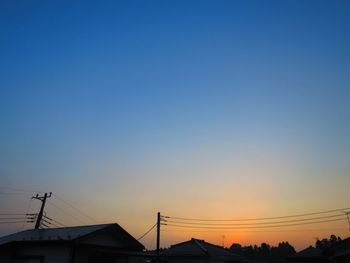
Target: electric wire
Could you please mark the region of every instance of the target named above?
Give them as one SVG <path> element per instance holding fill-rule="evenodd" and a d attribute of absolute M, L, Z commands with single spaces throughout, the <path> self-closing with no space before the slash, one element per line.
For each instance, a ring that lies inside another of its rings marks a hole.
<path fill-rule="evenodd" d="M 63 213 L 69 216 L 77 221 L 78 221 L 83 224 L 85 224 L 87 223 L 77 217 L 68 212 L 56 204 L 49 200 L 48 199 L 48 203 L 53 206 L 59 210 Z"/>
<path fill-rule="evenodd" d="M 155 244 L 156 237 L 157 229 L 154 229 L 153 236 L 152 234 L 150 239 L 151 242 L 149 243 L 153 245 Z M 155 246 L 152 248 L 150 244 L 150 248 L 149 250 L 153 250 L 151 249 L 155 250 L 156 248 L 156 246 Z"/>
<path fill-rule="evenodd" d="M 23 213 L 0 213 L 0 216 L 11 216 L 20 215 L 24 215 L 24 216 L 27 214 Z"/>
<path fill-rule="evenodd" d="M 324 214 L 338 212 L 350 209 L 350 207 L 346 207 L 348 208 L 342 208 L 330 210 L 321 211 L 309 213 L 300 214 L 296 214 L 283 216 L 269 217 L 255 218 L 251 218 L 231 219 L 212 219 L 194 218 L 190 218 L 176 217 L 164 215 L 162 217 L 166 219 L 173 219 L 191 221 L 219 221 L 217 222 L 224 221 L 256 221 L 265 220 L 280 219 L 287 218 L 300 217 L 304 217 L 314 215 Z"/>
<path fill-rule="evenodd" d="M 51 225 L 56 226 L 54 227 L 59 228 L 61 227 L 51 222 Z"/>
<path fill-rule="evenodd" d="M 194 225 L 213 226 L 240 226 L 259 225 L 267 225 L 276 224 L 291 223 L 309 221 L 317 220 L 321 219 L 334 218 L 344 217 L 344 214 L 337 214 L 339 215 L 334 215 L 318 217 L 307 218 L 290 220 L 279 221 L 267 222 L 246 223 L 206 223 L 190 222 L 176 221 L 168 220 L 164 220 L 164 222 L 188 225 Z"/>
<path fill-rule="evenodd" d="M 241 233 L 239 232 L 246 233 L 270 233 L 270 232 L 274 233 L 279 232 L 277 233 L 296 232 L 310 232 L 331 231 L 341 231 L 345 229 L 343 228 L 320 228 L 318 229 L 289 229 L 269 230 L 245 230 L 241 229 L 235 230 L 226 230 L 223 232 L 228 233 Z M 187 232 L 198 233 L 196 232 L 201 233 L 201 232 L 206 233 L 221 233 L 224 231 L 222 230 L 208 230 L 196 229 L 192 230 L 188 229 L 174 229 L 168 228 L 170 229 L 163 229 L 162 232 L 182 232 L 189 233 Z"/>
<path fill-rule="evenodd" d="M 58 227 L 60 226 L 55 225 L 57 224 L 61 225 L 61 227 L 65 227 L 67 226 L 62 223 L 56 220 L 45 215 L 44 214 L 44 218 L 49 220 L 51 224 L 52 224 Z M 53 222 L 57 223 L 55 224 Z"/>
<path fill-rule="evenodd" d="M 4 218 L 0 218 L 0 220 L 14 220 L 27 219 L 26 217 L 8 217 Z"/>
<path fill-rule="evenodd" d="M 20 195 L 31 195 L 37 193 L 44 193 L 40 191 L 22 189 L 9 187 L 2 187 L 1 185 L 0 190 L 0 194 L 7 195 L 15 195 L 13 196 Z M 80 209 L 69 202 L 60 197 L 56 195 L 54 195 L 57 199 L 63 203 L 71 208 L 75 212 L 96 223 L 98 222 L 93 218 L 85 213 Z M 48 200 L 48 204 L 49 203 L 56 208 L 65 214 L 72 218 L 81 223 L 86 224 L 85 220 L 83 220 L 72 214 L 67 211 L 67 210 L 60 207 L 56 204 Z M 31 199 L 28 205 L 27 213 L 26 214 L 15 213 L 0 213 L 0 221 L 5 219 L 1 219 L 1 216 L 27 216 L 25 215 L 28 214 L 31 204 L 32 199 Z M 66 226 L 58 221 L 56 221 L 56 223 L 64 226 Z M 26 222 L 24 220 L 23 225 L 21 228 L 23 228 Z"/>
<path fill-rule="evenodd" d="M 6 192 L 0 191 L 0 194 L 3 195 L 33 195 L 31 193 L 17 192 Z"/>
<path fill-rule="evenodd" d="M 184 228 L 190 228 L 209 229 L 223 229 L 221 230 L 230 229 L 247 229 L 266 228 L 285 227 L 293 226 L 306 225 L 322 223 L 333 222 L 337 221 L 341 221 L 348 220 L 345 218 L 342 218 L 338 219 L 325 220 L 309 222 L 290 224 L 275 225 L 265 226 L 248 226 L 242 227 L 244 226 L 238 227 L 218 227 L 198 226 L 181 225 L 173 224 L 161 224 L 165 226 L 170 226 Z"/>
<path fill-rule="evenodd" d="M 84 216 L 95 223 L 97 223 L 97 220 L 93 218 L 85 213 L 80 209 L 75 206 L 69 202 L 63 199 L 57 195 L 55 194 L 52 195 L 57 198 L 59 200 L 67 205 L 77 212 Z"/>
<path fill-rule="evenodd" d="M 26 216 L 30 215 L 32 214 L 28 214 L 32 204 L 33 199 L 31 198 L 30 198 L 27 208 L 26 212 Z M 30 222 L 27 222 L 29 221 L 25 222 L 24 222 L 18 230 L 22 230 L 23 229 L 25 224 Z M 34 216 L 33 219 L 34 221 Z"/>
<path fill-rule="evenodd" d="M 192 230 L 197 232 L 203 229 L 209 229 L 209 231 L 230 230 L 234 230 L 234 231 L 246 229 L 277 228 L 282 227 L 297 226 L 339 221 L 348 220 L 350 225 L 349 212 L 343 210 L 349 210 L 350 208 L 346 208 L 320 211 L 316 212 L 272 217 L 250 218 L 224 219 L 187 218 L 182 217 L 162 216 L 161 215 L 162 225 L 167 227 L 201 229 L 199 230 Z M 14 213 L 0 213 L 0 219 L 1 220 L 10 220 L 10 221 L 0 222 L 0 224 L 24 223 L 22 227 L 29 221 L 11 221 L 13 220 L 27 219 L 29 218 L 15 217 L 1 217 L 2 216 L 22 216 L 28 215 L 31 203 L 30 201 L 26 214 Z M 39 191 L 31 191 L 23 189 L 19 189 L 8 187 L 0 187 L 0 194 L 11 195 L 29 195 L 29 193 L 43 193 Z M 78 213 L 79 213 L 90 220 L 97 222 L 95 219 L 85 213 L 75 206 L 56 195 L 54 195 L 57 199 L 65 204 Z M 205 222 L 223 222 L 246 221 L 260 221 L 278 219 L 285 219 L 287 218 L 298 218 L 300 219 L 266 222 L 244 223 L 238 224 L 230 223 L 226 224 L 222 223 L 202 223 Z M 51 201 L 48 200 L 49 203 L 65 214 L 78 221 L 84 224 L 86 223 Z M 65 226 L 64 224 L 54 219 L 43 216 L 51 221 L 44 220 L 45 222 L 54 226 L 59 227 L 58 225 Z M 337 212 L 343 212 L 343 215 L 331 215 L 315 217 L 309 217 L 316 215 L 336 213 Z M 157 224 L 155 224 L 145 233 L 137 240 L 140 240 L 153 230 Z M 178 229 L 167 229 L 167 228 L 162 231 L 182 231 Z M 259 232 L 273 232 L 264 230 Z M 329 220 L 319 220 L 322 219 L 328 219 L 330 218 L 334 218 Z M 338 218 L 342 216 L 347 216 L 344 218 Z M 281 230 L 282 232 L 287 230 Z"/>
<path fill-rule="evenodd" d="M 52 219 L 53 223 L 54 221 L 55 223 L 60 225 L 60 227 L 65 227 L 67 226 L 63 224 L 56 220 Z"/>
<path fill-rule="evenodd" d="M 43 217 L 41 220 L 41 222 L 45 222 L 46 223 L 51 224 L 51 222 L 47 220 Z"/>
<path fill-rule="evenodd" d="M 139 241 L 140 240 L 153 230 L 157 225 L 157 223 L 155 224 L 147 231 L 141 236 L 137 239 Z"/>
<path fill-rule="evenodd" d="M 0 224 L 7 224 L 20 223 L 27 222 L 25 221 L 9 221 L 7 222 L 0 222 Z"/>
<path fill-rule="evenodd" d="M 6 190 L 20 192 L 35 193 L 41 193 L 43 192 L 31 190 L 21 189 L 9 187 L 0 187 L 0 191 L 1 189 Z"/>

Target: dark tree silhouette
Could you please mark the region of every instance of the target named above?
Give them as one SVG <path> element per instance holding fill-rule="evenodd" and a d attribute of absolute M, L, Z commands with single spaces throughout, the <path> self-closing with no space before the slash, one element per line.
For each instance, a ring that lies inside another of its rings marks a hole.
<path fill-rule="evenodd" d="M 325 238 L 321 239 L 320 241 L 318 238 L 315 244 L 315 247 L 320 249 L 325 252 L 326 251 L 335 246 L 340 242 L 343 240 L 338 236 L 334 236 L 336 235 L 332 234 L 329 239 Z"/>
<path fill-rule="evenodd" d="M 253 261 L 277 262 L 286 262 L 286 258 L 291 255 L 295 253 L 295 248 L 287 242 L 281 242 L 275 247 L 271 246 L 267 243 L 263 243 L 259 246 L 256 245 L 252 246 L 242 246 L 239 244 L 235 243 L 231 245 L 230 250 L 234 253 L 241 255 Z"/>

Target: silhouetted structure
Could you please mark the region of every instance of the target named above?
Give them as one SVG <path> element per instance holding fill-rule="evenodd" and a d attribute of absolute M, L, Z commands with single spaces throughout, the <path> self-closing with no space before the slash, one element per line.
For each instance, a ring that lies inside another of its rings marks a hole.
<path fill-rule="evenodd" d="M 342 240 L 334 235 L 331 235 L 329 239 L 325 238 L 321 240 L 316 240 L 316 247 L 311 246 L 307 248 L 288 258 L 289 262 L 298 262 L 302 263 L 307 262 L 317 262 L 324 263 L 322 262 L 337 263 L 350 263 L 350 238 Z"/>
<path fill-rule="evenodd" d="M 328 258 L 324 256 L 324 254 L 322 250 L 311 246 L 293 255 L 288 258 L 290 262 L 295 262 L 302 263 L 313 262 L 324 263 L 329 262 Z"/>
<path fill-rule="evenodd" d="M 83 262 L 94 263 L 139 262 L 143 261 L 143 252 L 144 246 L 117 224 L 104 224 L 100 225 L 96 225 L 42 229 L 27 230 L 0 238 L 0 263 L 25 262 L 37 263 L 46 262 L 69 263 L 78 263 Z"/>
<path fill-rule="evenodd" d="M 210 263 L 217 262 L 215 263 L 234 262 L 248 262 L 241 256 L 233 253 L 227 250 L 222 247 L 206 242 L 202 240 L 192 238 L 191 240 L 180 243 L 173 245 L 168 249 L 161 253 L 162 262 L 163 261 L 170 263 L 185 263 L 189 262 L 194 263 Z"/>
<path fill-rule="evenodd" d="M 328 255 L 331 261 L 331 262 L 340 263 L 346 263 L 350 262 L 350 238 L 348 238 L 340 242 L 335 246 L 328 251 Z"/>

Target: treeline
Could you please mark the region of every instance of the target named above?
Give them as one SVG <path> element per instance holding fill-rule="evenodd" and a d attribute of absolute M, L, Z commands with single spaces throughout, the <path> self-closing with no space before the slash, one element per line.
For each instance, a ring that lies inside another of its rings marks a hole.
<path fill-rule="evenodd" d="M 317 239 L 316 244 L 315 242 L 315 247 L 320 249 L 324 252 L 326 252 L 330 249 L 336 246 L 338 246 L 336 245 L 342 241 L 342 240 L 339 236 L 331 235 L 329 239 L 325 238 L 320 240 L 321 239 Z"/>
<path fill-rule="evenodd" d="M 287 242 L 280 242 L 277 247 L 271 246 L 267 243 L 263 243 L 259 246 L 256 245 L 242 246 L 236 243 L 231 245 L 232 246 L 228 249 L 232 252 L 244 256 L 244 257 L 253 261 L 264 262 L 282 262 L 280 263 L 287 262 L 286 258 L 296 253 L 294 247 Z M 317 239 L 314 245 L 317 248 L 322 250 L 326 254 L 328 250 L 338 245 L 342 240 L 339 236 L 331 235 L 330 238 Z"/>
<path fill-rule="evenodd" d="M 239 244 L 234 244 L 228 249 L 232 252 L 244 256 L 244 257 L 253 261 L 257 261 L 262 262 L 262 261 L 271 262 L 285 262 L 287 257 L 296 253 L 294 247 L 287 242 L 281 242 L 275 247 L 270 245 L 266 243 L 263 243 L 259 246 L 256 245 L 242 246 Z"/>

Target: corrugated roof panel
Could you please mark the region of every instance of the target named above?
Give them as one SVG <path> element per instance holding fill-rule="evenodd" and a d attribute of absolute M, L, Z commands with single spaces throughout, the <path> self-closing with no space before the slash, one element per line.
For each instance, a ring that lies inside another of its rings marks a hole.
<path fill-rule="evenodd" d="M 46 241 L 51 240 L 49 241 L 60 240 L 74 240 L 78 238 L 89 234 L 107 227 L 114 225 L 115 224 L 101 224 L 99 225 L 90 225 L 86 226 L 66 227 L 57 228 L 41 229 L 37 229 L 27 230 L 16 233 L 6 236 L 0 238 L 0 245 L 16 241 Z"/>

